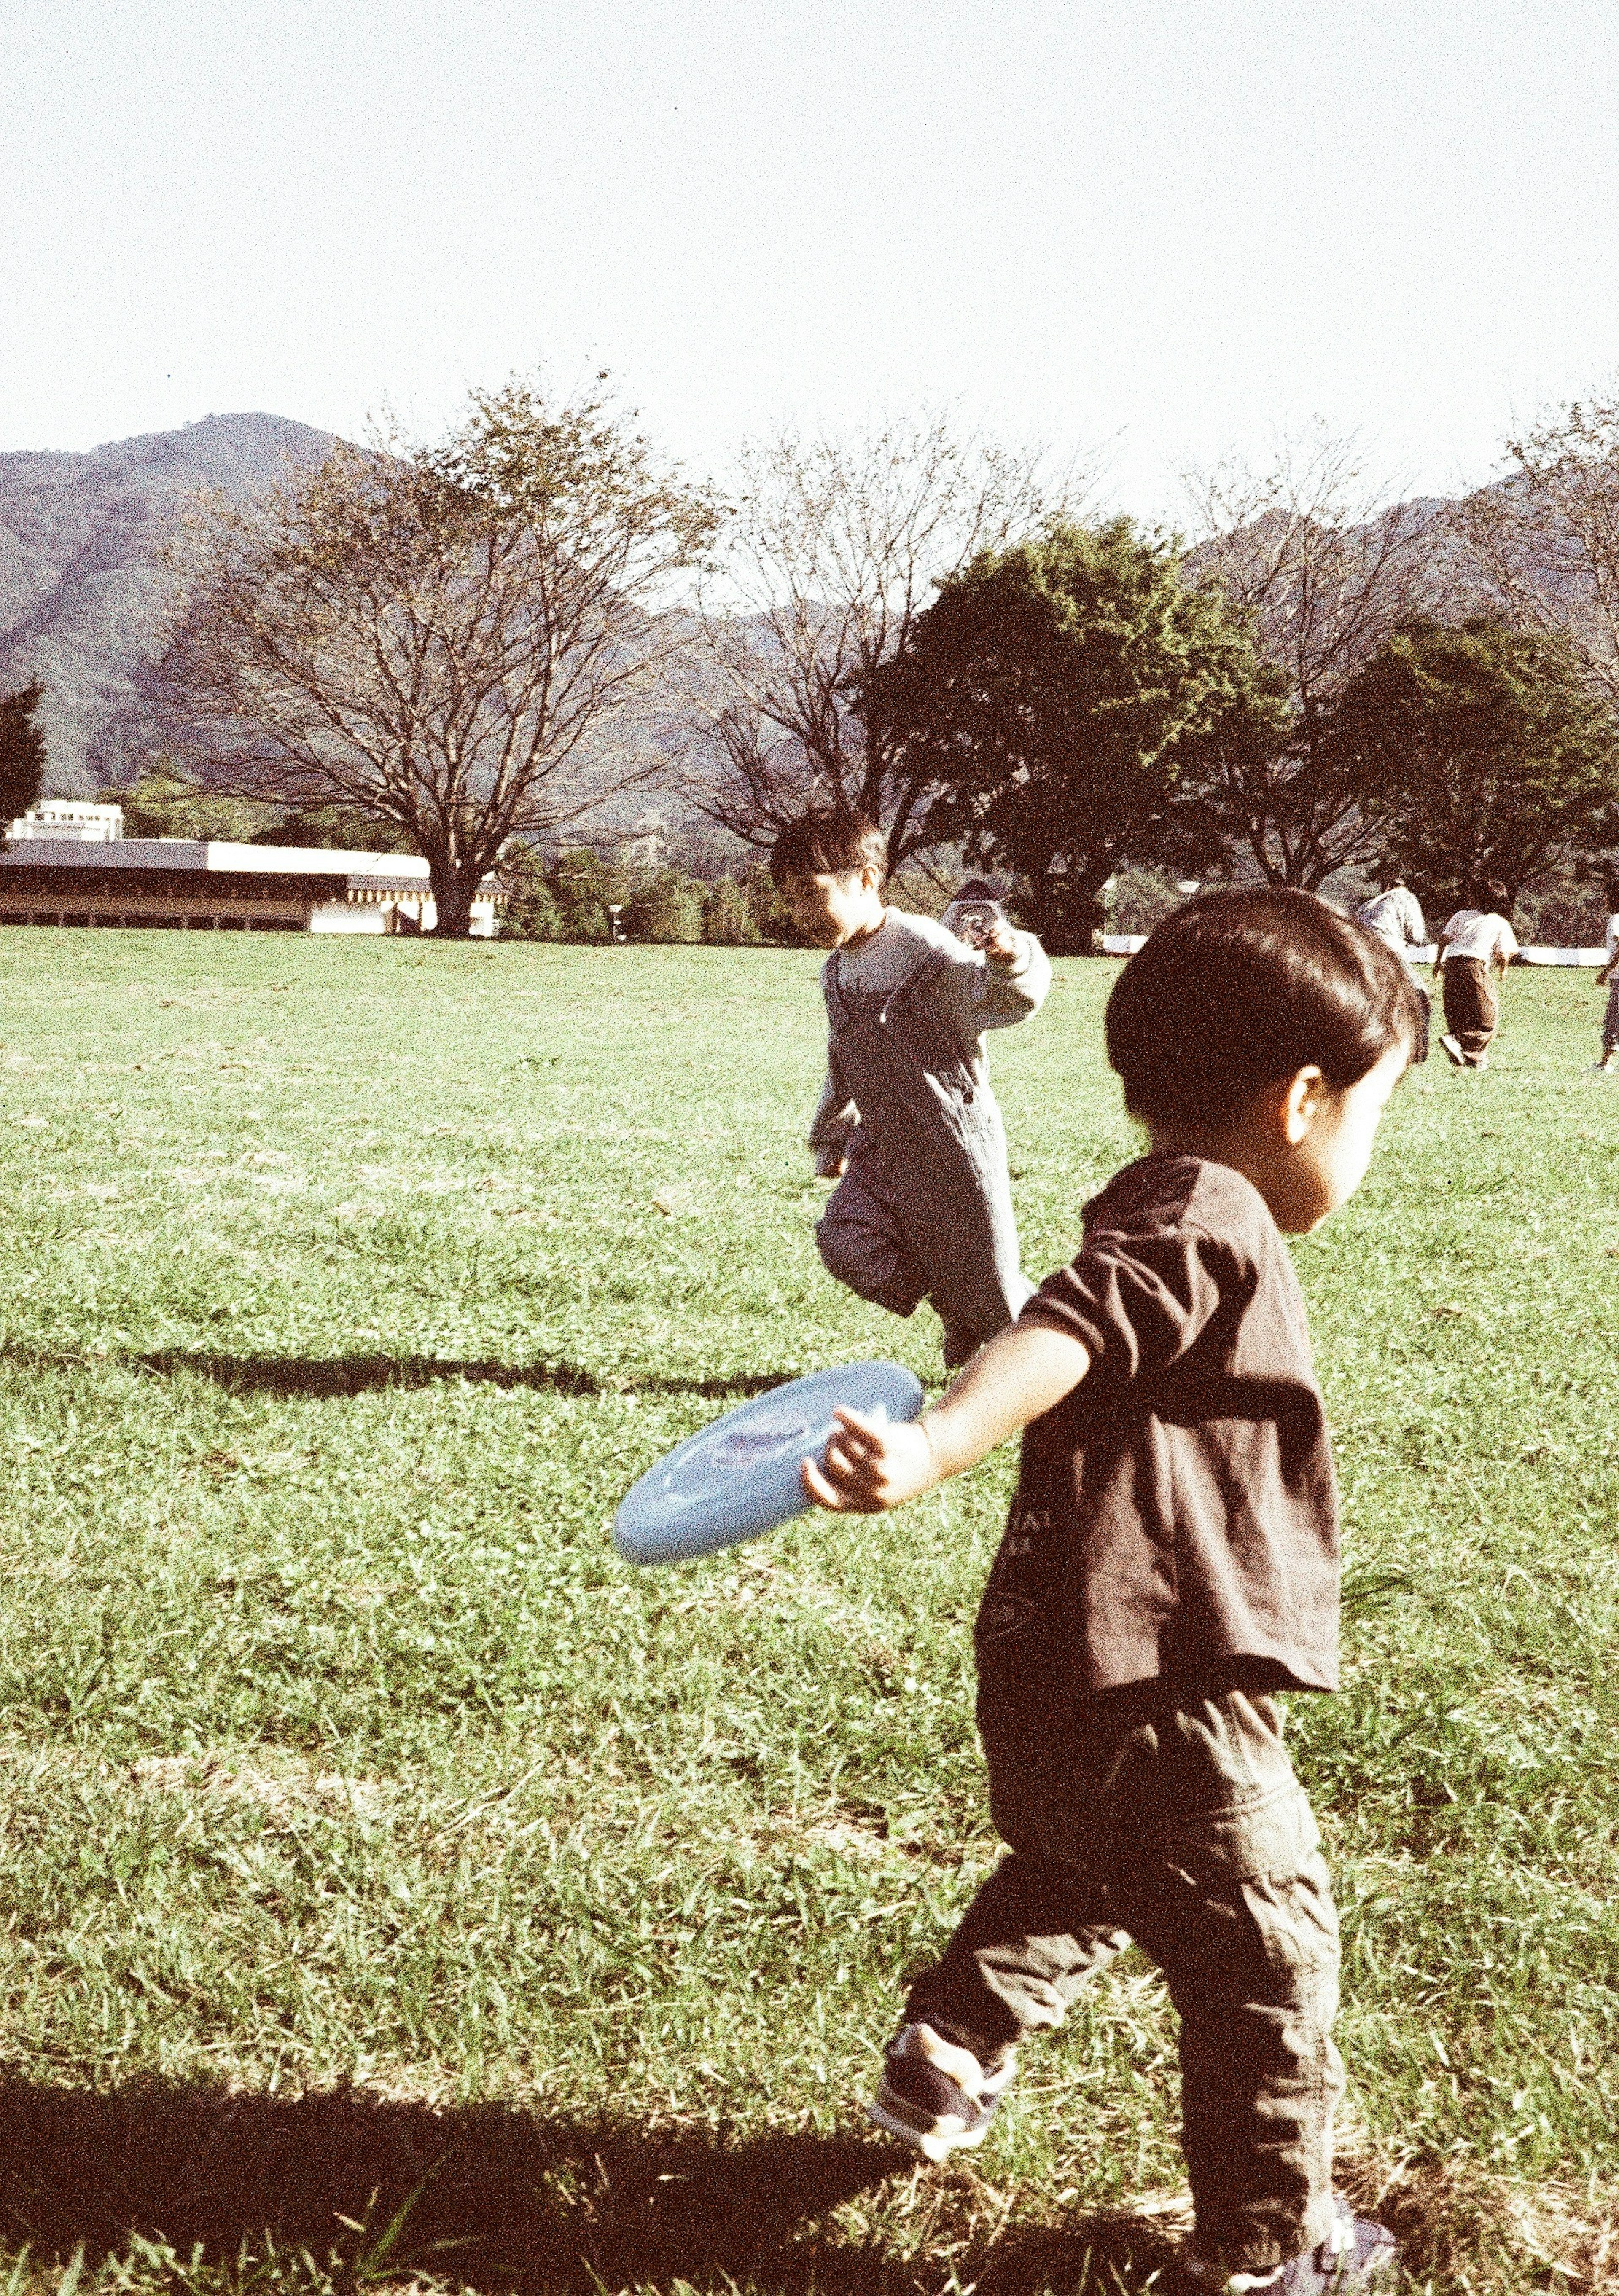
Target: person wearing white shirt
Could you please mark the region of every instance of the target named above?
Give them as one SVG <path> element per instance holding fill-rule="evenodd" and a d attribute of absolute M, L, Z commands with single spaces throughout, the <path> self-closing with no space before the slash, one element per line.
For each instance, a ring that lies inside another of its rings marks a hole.
<path fill-rule="evenodd" d="M 1448 1030 L 1439 1040 L 1448 1057 L 1459 1067 L 1483 1070 L 1500 1020 L 1499 979 L 1520 947 L 1508 921 L 1496 907 L 1464 907 L 1452 914 L 1440 933 L 1434 961 L 1434 974 L 1442 979 L 1443 1011 Z M 1492 883 L 1483 888 L 1483 900 L 1505 904 L 1508 897 L 1503 886 Z"/>
<path fill-rule="evenodd" d="M 1607 963 L 1598 977 L 1598 985 L 1608 987 L 1608 998 L 1603 1027 L 1601 1056 L 1595 1065 L 1598 1073 L 1611 1073 L 1619 1056 L 1619 911 L 1607 917 L 1605 939 Z"/>
<path fill-rule="evenodd" d="M 1401 877 L 1390 887 L 1362 904 L 1354 911 L 1355 921 L 1392 949 L 1405 968 L 1420 1000 L 1421 1021 L 1411 1056 L 1412 1065 L 1426 1062 L 1429 1047 L 1430 996 L 1417 980 L 1409 951 L 1426 947 L 1428 935 L 1420 905 Z"/>

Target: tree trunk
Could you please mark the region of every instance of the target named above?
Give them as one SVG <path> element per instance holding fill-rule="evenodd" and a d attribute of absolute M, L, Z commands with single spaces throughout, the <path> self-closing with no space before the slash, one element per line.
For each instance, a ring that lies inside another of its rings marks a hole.
<path fill-rule="evenodd" d="M 477 874 L 448 867 L 441 869 L 435 865 L 431 867 L 431 879 L 436 912 L 435 938 L 464 939 L 470 936 L 472 904 L 480 882 Z"/>

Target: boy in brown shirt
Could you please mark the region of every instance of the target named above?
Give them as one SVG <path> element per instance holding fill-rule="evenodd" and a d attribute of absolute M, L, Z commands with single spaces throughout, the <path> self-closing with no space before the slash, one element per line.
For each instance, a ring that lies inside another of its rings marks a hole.
<path fill-rule="evenodd" d="M 1335 1483 L 1299 1286 L 1279 1231 L 1307 1234 L 1349 1198 L 1364 1175 L 1383 1109 L 1409 1058 L 1421 1013 L 1408 973 L 1383 944 L 1309 895 L 1268 890 L 1203 895 L 1165 920 L 1119 978 L 1106 1012 L 1107 1052 L 1151 1147 L 1085 1209 L 1083 1246 L 915 1425 L 879 1426 L 851 1412 L 804 1480 L 819 1505 L 867 1513 L 900 1505 L 1024 1429 L 1020 1482 L 977 1620 L 978 1711 L 996 1825 L 1009 1847 L 937 1965 L 913 1986 L 872 2112 L 880 2123 L 934 2161 L 983 2137 L 1025 2031 L 1058 2023 L 1085 1981 L 1133 1937 L 1162 1965 L 1181 2021 L 1184 2138 L 1197 2218 L 1180 2270 L 1186 2291 L 1349 2292 L 1392 2279 L 1397 2251 L 1383 2227 L 1357 2220 L 1331 2188 L 1332 2115 L 1344 2079 L 1330 2033 L 1337 1999 L 1337 1925 L 1317 1829 L 1284 1747 L 1275 1692 L 1337 1686 L 1338 1562 Z"/>

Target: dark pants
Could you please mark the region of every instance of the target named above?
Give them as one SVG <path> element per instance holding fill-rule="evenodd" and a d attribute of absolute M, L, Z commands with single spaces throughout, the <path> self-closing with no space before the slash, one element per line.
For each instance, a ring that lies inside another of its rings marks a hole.
<path fill-rule="evenodd" d="M 1500 1001 L 1492 969 L 1483 960 L 1468 957 L 1447 957 L 1442 968 L 1443 1007 L 1448 1030 L 1457 1040 L 1465 1065 L 1481 1066 L 1499 1024 Z"/>
<path fill-rule="evenodd" d="M 1030 1725 L 981 1697 L 980 1719 L 990 1769 L 991 1813 L 1010 1849 L 974 1898 L 941 1962 L 913 1986 L 905 2013 L 987 2061 L 1028 2030 L 1057 2025 L 1088 1980 L 1133 1939 L 1163 1968 L 1179 2019 L 1184 2148 L 1195 2197 L 1199 2249 L 1234 2268 L 1262 2269 L 1303 2252 L 1325 2236 L 1331 2218 L 1332 2119 L 1344 2079 L 1331 2032 L 1338 1996 L 1338 1927 L 1317 1828 L 1282 1743 L 1280 1713 L 1271 1699 L 1233 1693 L 1180 1703 L 1131 1696 L 1090 1701 L 1066 1730 Z"/>

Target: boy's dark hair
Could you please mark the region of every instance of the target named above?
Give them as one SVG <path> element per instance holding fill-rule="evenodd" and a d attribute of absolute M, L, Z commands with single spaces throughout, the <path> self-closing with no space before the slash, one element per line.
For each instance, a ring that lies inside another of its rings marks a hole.
<path fill-rule="evenodd" d="M 818 874 L 846 875 L 874 865 L 884 879 L 888 869 L 885 833 L 865 815 L 856 810 L 833 808 L 809 812 L 786 826 L 778 836 L 771 855 L 770 868 L 773 882 L 779 888 L 793 878 L 809 878 Z"/>
<path fill-rule="evenodd" d="M 1263 1088 L 1314 1064 L 1335 1091 L 1361 1080 L 1397 1040 L 1414 1045 L 1420 1030 L 1420 996 L 1407 969 L 1384 943 L 1311 894 L 1270 888 L 1212 891 L 1193 898 L 1160 923 L 1114 983 L 1105 1016 L 1108 1060 L 1123 1082 L 1127 1108 L 1138 1120 L 1167 1126 L 1229 1119 Z"/>

